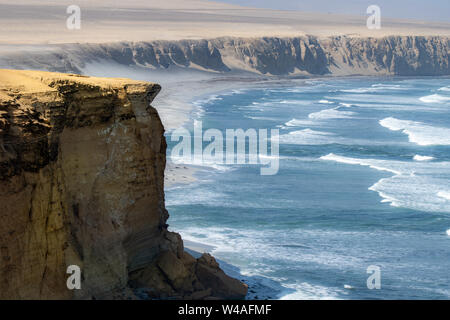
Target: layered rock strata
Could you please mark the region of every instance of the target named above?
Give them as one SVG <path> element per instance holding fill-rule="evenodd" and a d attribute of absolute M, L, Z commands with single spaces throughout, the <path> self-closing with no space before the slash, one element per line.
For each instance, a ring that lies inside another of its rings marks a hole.
<path fill-rule="evenodd" d="M 29 71 L 0 70 L 0 299 L 111 299 L 134 298 L 244 298 L 248 288 L 238 280 L 228 277 L 220 268 L 214 258 L 206 254 L 197 259 L 185 252 L 180 235 L 168 231 L 168 215 L 164 201 L 164 177 L 166 145 L 163 126 L 157 112 L 150 104 L 161 89 L 158 84 L 121 79 L 94 78 L 76 75 Z M 67 268 L 73 264 L 81 268 L 81 290 L 69 290 L 67 286 Z"/>
<path fill-rule="evenodd" d="M 91 63 L 102 63 L 106 62 L 129 66 L 138 66 L 154 69 L 166 69 L 170 68 L 203 70 L 218 73 L 241 72 L 243 71 L 258 74 L 283 76 L 290 75 L 334 75 L 338 76 L 359 75 L 437 76 L 450 74 L 450 38 L 441 36 L 393 36 L 378 38 L 353 37 L 345 36 L 322 38 L 310 36 L 289 38 L 266 37 L 262 38 L 238 38 L 228 37 L 206 40 L 156 41 L 148 42 L 127 42 L 103 44 L 71 44 L 21 48 L 0 53 L 0 66 L 22 69 L 23 68 L 64 72 L 83 73 L 84 68 Z"/>

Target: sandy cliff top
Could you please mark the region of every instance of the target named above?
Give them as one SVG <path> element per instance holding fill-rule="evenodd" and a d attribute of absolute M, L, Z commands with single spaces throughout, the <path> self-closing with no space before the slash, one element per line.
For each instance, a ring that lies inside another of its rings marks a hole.
<path fill-rule="evenodd" d="M 56 81 L 61 82 L 65 81 L 70 82 L 75 82 L 86 85 L 90 85 L 105 88 L 123 87 L 125 86 L 144 89 L 155 84 L 152 83 L 122 78 L 108 78 L 90 77 L 72 74 L 66 74 L 50 72 L 21 70 L 14 70 L 0 69 L 0 92 L 10 91 L 12 90 L 27 93 L 51 91 L 56 91 L 56 89 L 48 85 Z"/>
<path fill-rule="evenodd" d="M 91 1 L 81 0 L 76 2 L 81 8 L 81 30 L 70 30 L 66 29 L 67 7 L 75 3 L 67 0 L 52 1 L 17 0 L 13 3 L 7 0 L 0 0 L 0 44 L 35 44 L 87 42 L 93 43 L 119 41 L 145 41 L 213 38 L 225 36 L 242 37 L 261 37 L 266 36 L 291 37 L 304 35 L 327 36 L 343 35 L 380 37 L 390 35 L 450 35 L 450 23 L 427 22 L 391 19 L 382 19 L 382 30 L 367 30 L 365 12 L 361 12 L 361 16 L 353 16 L 273 10 L 242 7 L 202 0 L 134 0 L 125 2 L 112 0 Z"/>

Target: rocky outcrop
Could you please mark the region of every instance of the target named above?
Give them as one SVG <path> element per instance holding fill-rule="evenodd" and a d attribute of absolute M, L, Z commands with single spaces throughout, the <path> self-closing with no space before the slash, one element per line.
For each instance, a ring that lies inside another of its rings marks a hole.
<path fill-rule="evenodd" d="M 165 69 L 169 68 L 188 69 L 192 68 L 221 73 L 241 71 L 267 75 L 299 75 L 303 76 L 314 75 L 392 75 L 407 76 L 450 75 L 450 39 L 446 37 L 393 36 L 381 38 L 364 38 L 343 36 L 327 38 L 310 37 L 282 38 L 269 37 L 263 38 L 222 38 L 207 40 L 159 41 L 147 42 L 128 42 L 105 44 L 78 44 L 56 45 L 43 48 L 22 48 L 18 51 L 10 50 L 6 53 L 0 54 L 0 65 L 16 68 L 46 69 L 52 71 L 82 73 L 86 64 L 106 61 L 128 66 L 139 66 L 152 69 Z"/>
<path fill-rule="evenodd" d="M 30 71 L 0 70 L 0 299 L 109 299 L 132 298 L 244 298 L 248 288 L 239 281 L 226 276 L 212 257 L 205 255 L 197 259 L 185 253 L 180 235 L 167 230 L 168 215 L 164 203 L 164 176 L 166 144 L 163 134 L 164 129 L 157 112 L 150 104 L 161 88 L 158 84 L 121 79 L 109 79 Z M 66 283 L 68 276 L 66 268 L 74 264 L 82 268 L 81 290 L 68 290 Z"/>

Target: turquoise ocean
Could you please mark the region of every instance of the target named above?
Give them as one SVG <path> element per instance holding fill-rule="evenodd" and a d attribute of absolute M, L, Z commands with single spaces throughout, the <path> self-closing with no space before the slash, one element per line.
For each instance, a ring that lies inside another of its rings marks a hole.
<path fill-rule="evenodd" d="M 198 180 L 194 184 L 173 186 L 166 191 L 166 204 L 171 216 L 169 220 L 170 229 L 179 232 L 186 240 L 210 245 L 214 256 L 224 263 L 227 271 L 237 274 L 251 286 L 248 298 L 293 299 L 450 299 L 450 78 L 347 78 L 299 81 L 221 92 L 196 100 L 194 118 L 203 122 L 204 129 L 254 128 L 280 129 L 279 172 L 271 176 L 260 175 L 260 166 L 211 164 L 205 165 L 196 174 Z M 366 283 L 368 266 L 379 266 L 381 274 L 381 288 L 369 290 Z M 170 131 L 167 136 L 169 157 L 175 142 L 170 141 Z"/>

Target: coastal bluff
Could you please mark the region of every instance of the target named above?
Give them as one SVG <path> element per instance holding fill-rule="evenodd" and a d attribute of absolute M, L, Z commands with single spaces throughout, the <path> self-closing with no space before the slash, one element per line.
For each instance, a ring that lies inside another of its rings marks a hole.
<path fill-rule="evenodd" d="M 150 104 L 162 88 L 157 84 L 126 79 L 95 78 L 77 75 L 34 71 L 0 70 L 0 299 L 243 299 L 247 292 L 247 286 L 223 272 L 214 258 L 205 253 L 197 260 L 185 251 L 179 234 L 168 231 L 167 220 L 169 216 L 164 202 L 164 171 L 166 163 L 166 144 L 163 125 L 157 112 Z M 67 268 L 74 265 L 81 269 L 81 289 L 69 290 L 67 286 Z"/>
<path fill-rule="evenodd" d="M 225 37 L 212 39 L 194 40 L 135 42 L 122 42 L 98 44 L 88 43 L 51 45 L 47 46 L 25 47 L 21 46 L 0 52 L 0 65 L 6 68 L 41 70 L 82 74 L 88 66 L 106 64 L 111 68 L 115 66 L 138 67 L 150 70 L 200 70 L 217 74 L 247 74 L 271 76 L 292 76 L 296 77 L 327 76 L 450 76 L 450 38 L 443 36 L 389 36 L 377 38 L 342 36 L 328 37 L 300 36 L 287 38 L 270 37 L 248 38 Z"/>

